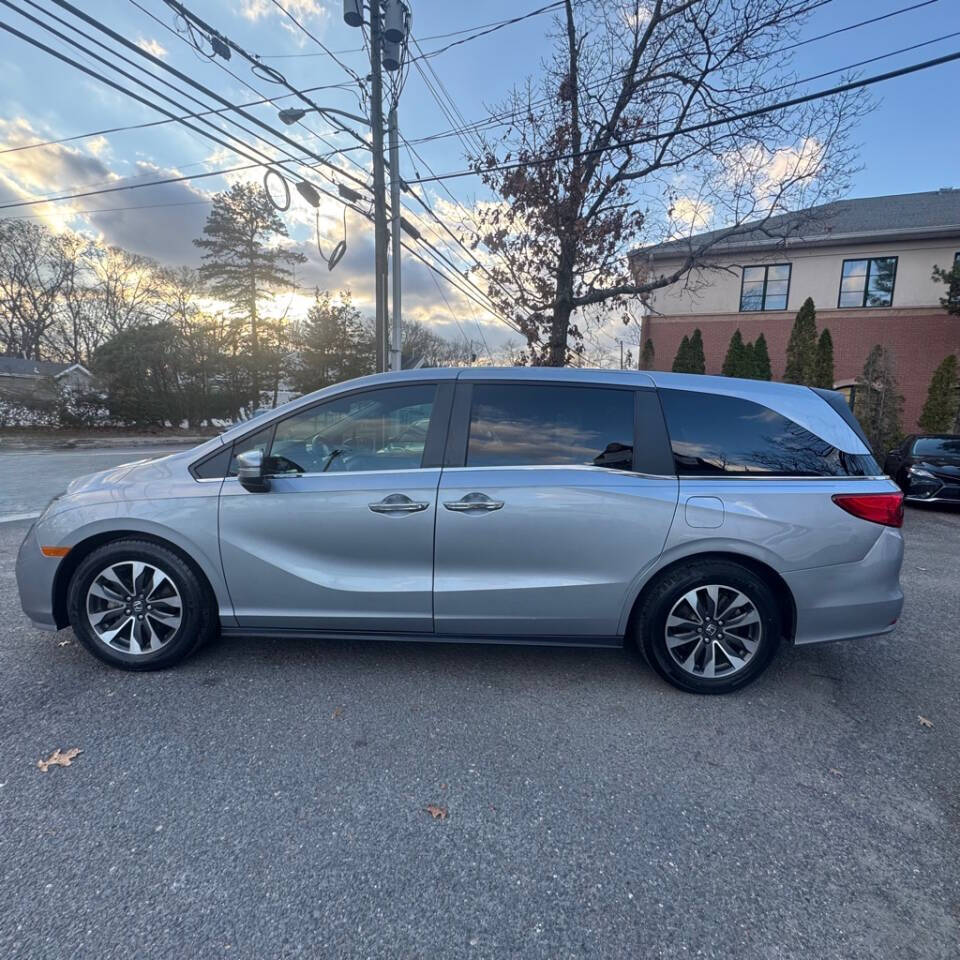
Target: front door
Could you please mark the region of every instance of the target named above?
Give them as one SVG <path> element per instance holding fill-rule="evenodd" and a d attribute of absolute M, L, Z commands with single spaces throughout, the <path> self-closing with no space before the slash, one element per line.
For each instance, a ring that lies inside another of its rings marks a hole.
<path fill-rule="evenodd" d="M 460 380 L 446 461 L 439 489 L 436 532 L 434 613 L 437 633 L 528 639 L 535 637 L 592 638 L 600 642 L 618 637 L 632 585 L 643 569 L 661 555 L 679 495 L 655 393 L 603 386 Z M 663 448 L 655 472 L 634 455 L 634 444 L 651 442 Z M 658 437 L 646 437 L 642 424 L 650 409 L 659 421 Z M 648 408 L 641 416 L 641 398 Z"/>
<path fill-rule="evenodd" d="M 380 631 L 426 633 L 432 630 L 433 541 L 439 466 L 424 466 L 424 451 L 436 445 L 433 431 L 444 432 L 447 418 L 437 412 L 451 386 L 419 383 L 351 392 L 299 411 L 234 447 L 235 455 L 258 444 L 268 457 L 272 489 L 261 493 L 246 492 L 236 480 L 226 479 L 220 501 L 220 536 L 223 567 L 239 625 L 341 631 Z"/>

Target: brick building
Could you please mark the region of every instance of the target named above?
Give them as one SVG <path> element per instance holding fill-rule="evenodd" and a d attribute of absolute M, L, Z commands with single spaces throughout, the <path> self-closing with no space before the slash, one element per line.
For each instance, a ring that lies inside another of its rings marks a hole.
<path fill-rule="evenodd" d="M 816 302 L 818 331 L 829 327 L 835 347 L 835 388 L 848 391 L 860 373 L 870 349 L 878 342 L 891 350 L 904 399 L 904 429 L 915 429 L 933 371 L 948 353 L 960 354 L 960 318 L 950 316 L 938 305 L 946 287 L 932 280 L 933 265 L 949 268 L 960 258 L 960 189 L 946 189 L 932 192 L 842 201 L 769 220 L 764 227 L 712 245 L 708 265 L 692 271 L 686 278 L 653 294 L 643 334 L 654 342 L 657 369 L 669 369 L 683 336 L 701 328 L 708 373 L 719 373 L 731 337 L 738 327 L 745 340 L 753 341 L 762 331 L 768 343 L 774 379 L 783 377 L 787 342 L 797 310 L 808 296 Z M 678 268 L 689 251 L 718 236 L 719 231 L 636 251 L 630 261 L 637 276 L 668 275 Z"/>

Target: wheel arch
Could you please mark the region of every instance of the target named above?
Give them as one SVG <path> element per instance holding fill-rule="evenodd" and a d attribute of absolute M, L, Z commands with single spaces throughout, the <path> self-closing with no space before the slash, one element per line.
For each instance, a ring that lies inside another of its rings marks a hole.
<path fill-rule="evenodd" d="M 632 602 L 626 622 L 623 641 L 628 642 L 634 634 L 636 618 L 647 596 L 661 578 L 685 564 L 706 560 L 733 562 L 749 570 L 766 582 L 776 598 L 783 627 L 783 637 L 790 642 L 794 641 L 797 621 L 796 601 L 790 588 L 784 579 L 771 565 L 756 557 L 730 550 L 718 549 L 682 555 L 657 568 L 647 576 Z"/>
<path fill-rule="evenodd" d="M 154 543 L 176 554 L 190 567 L 207 593 L 215 609 L 219 607 L 217 593 L 207 573 L 189 552 L 173 541 L 155 533 L 132 528 L 110 530 L 91 534 L 74 545 L 60 563 L 54 578 L 52 604 L 54 618 L 58 629 L 69 625 L 67 598 L 69 585 L 74 573 L 86 557 L 95 550 L 110 543 L 122 540 L 136 540 Z"/>

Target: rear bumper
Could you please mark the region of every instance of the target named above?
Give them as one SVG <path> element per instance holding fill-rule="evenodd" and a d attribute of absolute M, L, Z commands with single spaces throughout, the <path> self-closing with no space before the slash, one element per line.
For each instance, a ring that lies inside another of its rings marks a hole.
<path fill-rule="evenodd" d="M 47 558 L 42 555 L 37 537 L 35 523 L 28 532 L 18 552 L 15 570 L 22 610 L 37 627 L 49 631 L 55 631 L 59 628 L 55 621 L 53 609 L 53 583 L 60 560 L 53 558 Z"/>
<path fill-rule="evenodd" d="M 795 643 L 799 645 L 877 635 L 891 631 L 902 610 L 903 594 L 898 580 L 903 557 L 903 539 L 898 530 L 884 527 L 875 544 L 861 561 L 790 572 L 782 574 L 793 594 L 797 612 Z"/>

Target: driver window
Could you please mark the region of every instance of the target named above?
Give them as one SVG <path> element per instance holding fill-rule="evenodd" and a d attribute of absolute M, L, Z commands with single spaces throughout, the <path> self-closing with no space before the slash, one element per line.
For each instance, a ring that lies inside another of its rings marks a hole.
<path fill-rule="evenodd" d="M 434 384 L 417 384 L 373 390 L 338 398 L 318 404 L 277 423 L 270 454 L 273 474 L 395 470 L 420 468 L 436 389 Z"/>

